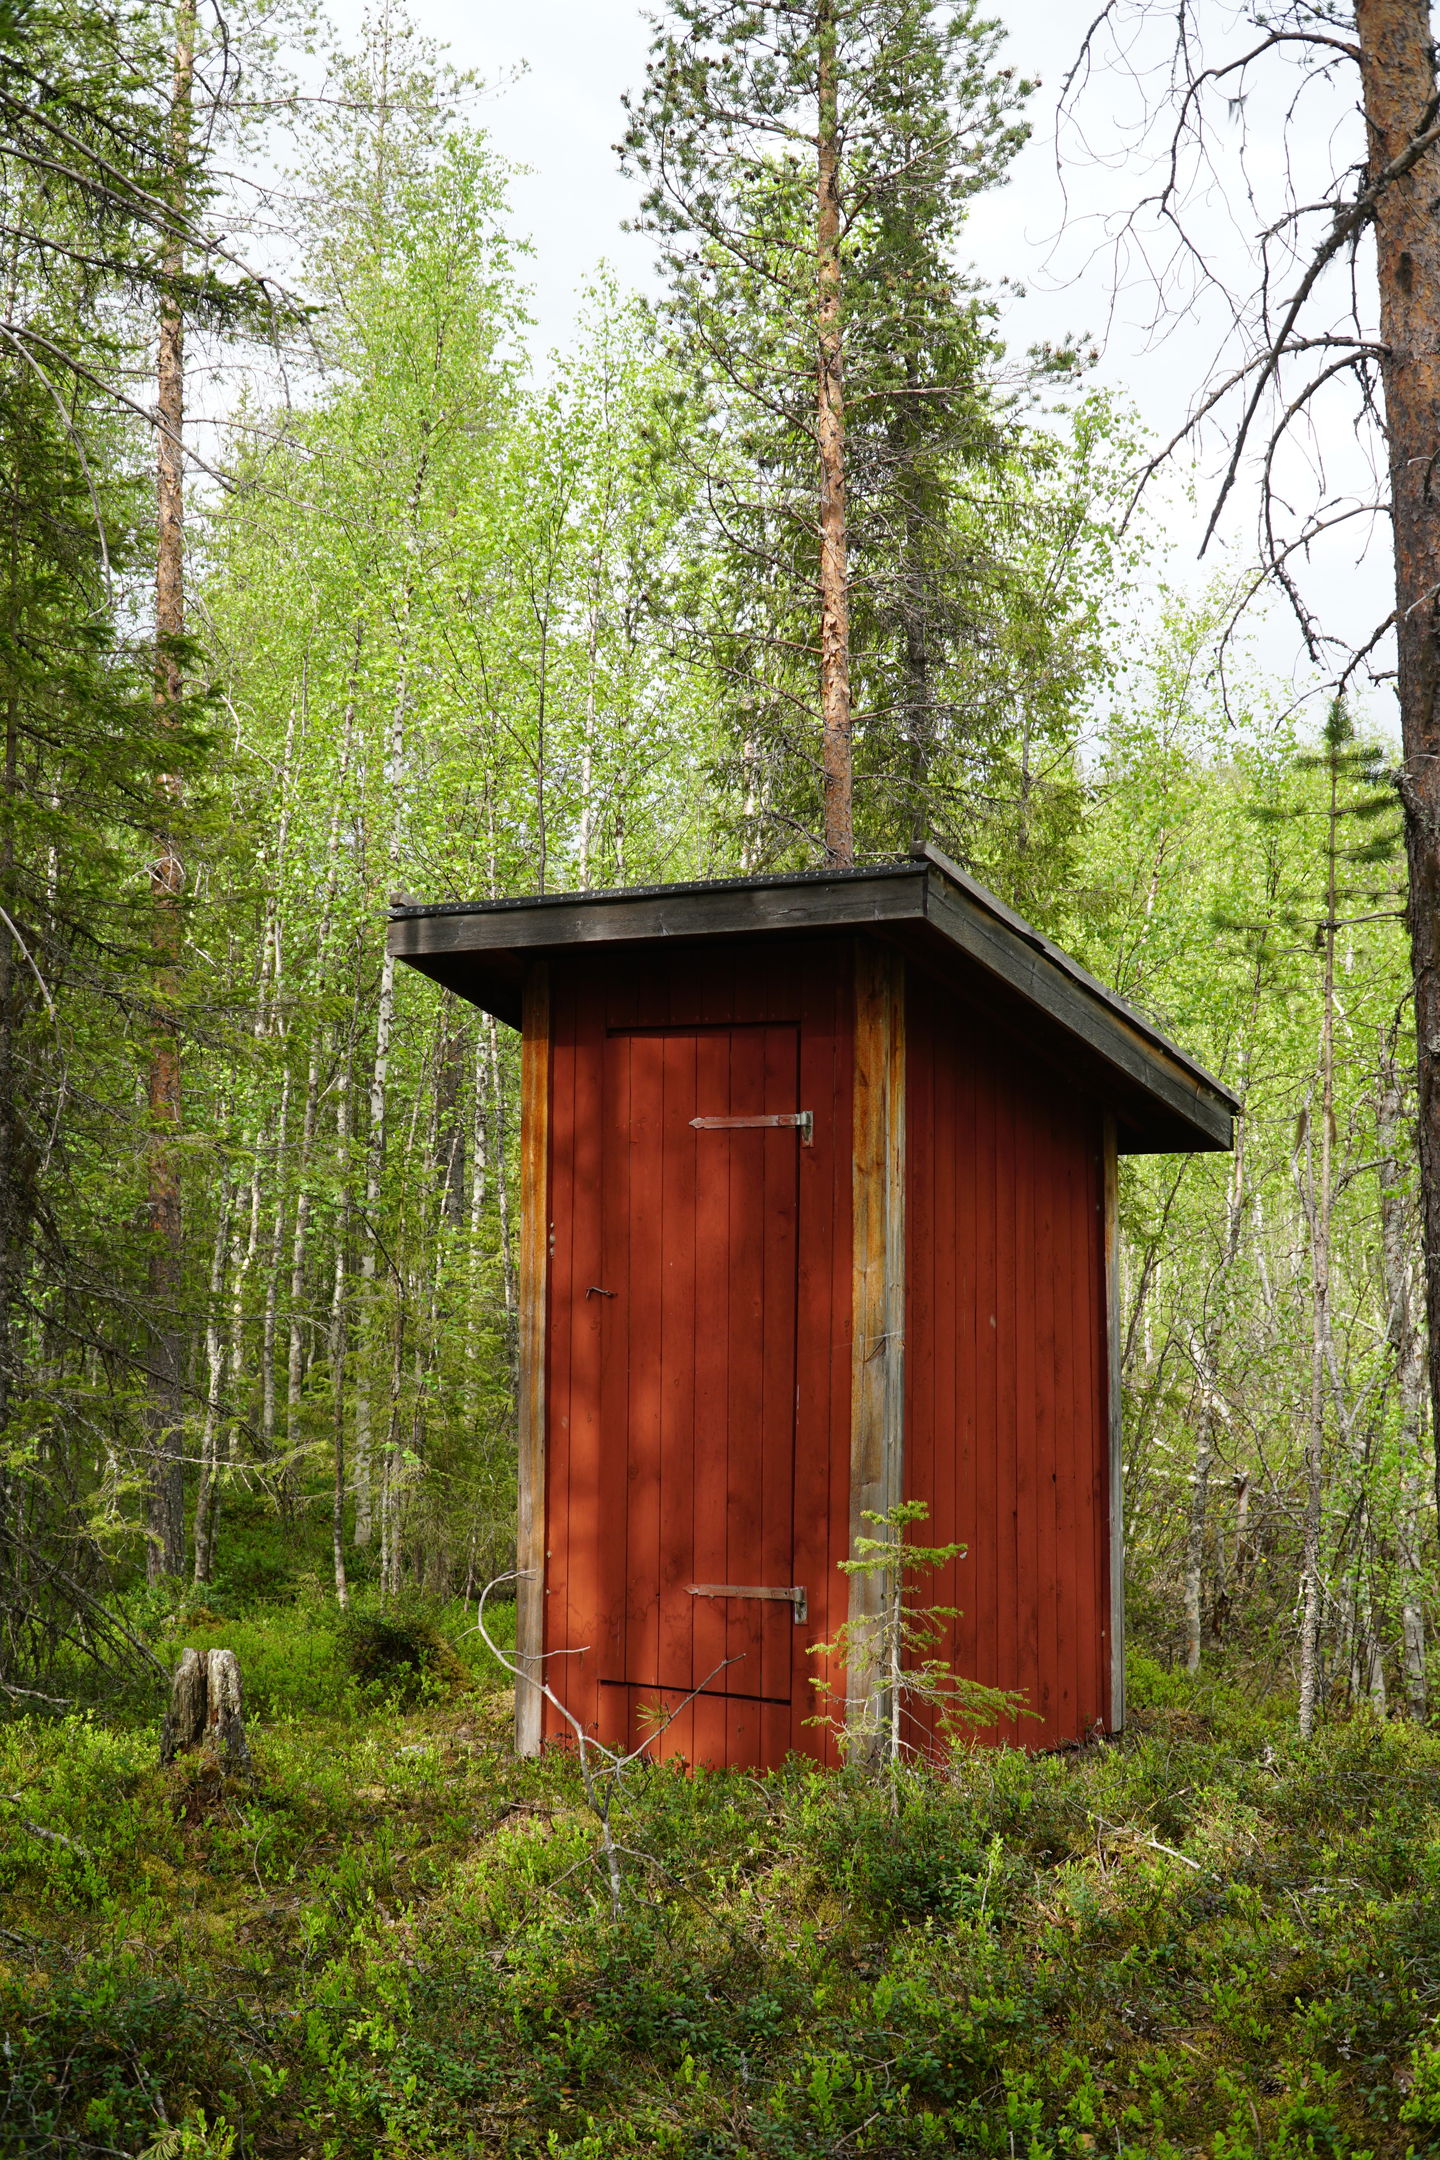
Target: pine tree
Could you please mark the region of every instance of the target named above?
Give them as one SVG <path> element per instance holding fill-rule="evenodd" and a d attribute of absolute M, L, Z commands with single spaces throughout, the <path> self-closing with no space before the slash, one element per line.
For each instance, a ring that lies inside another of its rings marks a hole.
<path fill-rule="evenodd" d="M 965 852 L 989 728 L 1014 726 L 1014 656 L 1005 643 L 1030 566 L 1015 512 L 1033 479 L 1033 447 L 995 381 L 1000 354 L 987 301 L 959 272 L 954 248 L 968 198 L 1000 181 L 1027 133 L 1017 113 L 1028 87 L 996 63 L 1000 32 L 974 8 L 916 0 L 813 0 L 806 5 L 677 0 L 654 40 L 645 87 L 631 104 L 623 157 L 646 186 L 640 220 L 660 241 L 677 357 L 693 379 L 697 405 L 677 414 L 673 451 L 697 470 L 709 513 L 715 570 L 708 592 L 691 595 L 690 629 L 724 684 L 751 826 L 769 824 L 770 847 L 813 841 L 817 792 L 825 859 L 842 866 L 861 851 L 902 847 L 937 825 Z M 987 654 L 1007 679 L 1001 698 L 976 696 Z M 1028 668 L 1031 698 L 1054 652 Z"/>

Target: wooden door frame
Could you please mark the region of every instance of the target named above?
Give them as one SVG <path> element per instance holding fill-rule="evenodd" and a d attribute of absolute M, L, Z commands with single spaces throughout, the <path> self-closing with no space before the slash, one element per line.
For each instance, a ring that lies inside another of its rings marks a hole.
<path fill-rule="evenodd" d="M 522 1038 L 518 1375 L 518 1501 L 515 1659 L 521 1673 L 516 1682 L 515 1733 L 517 1754 L 538 1755 L 542 1738 L 544 1648 L 546 1533 L 546 1409 L 545 1392 L 550 1225 L 551 1001 L 549 963 L 537 960 L 527 968 L 523 995 Z"/>
<path fill-rule="evenodd" d="M 855 946 L 853 1105 L 853 1206 L 849 1558 L 854 1556 L 856 1538 L 873 1532 L 864 1512 L 881 1513 L 896 1505 L 904 1495 L 904 1404 L 906 1108 L 905 959 L 897 950 L 862 935 Z M 885 1595 L 882 1577 L 855 1573 L 849 1579 L 848 1624 L 863 1625 L 876 1619 Z M 879 1709 L 874 1689 L 859 1697 L 846 1675 L 847 1725 L 862 1740 L 875 1730 Z"/>
<path fill-rule="evenodd" d="M 1125 1718 L 1125 1618 L 1123 1436 L 1121 1373 L 1117 1129 L 1115 1116 L 1107 1112 L 1103 1121 L 1103 1244 L 1106 1407 L 1108 1527 L 1108 1618 L 1110 1661 L 1109 1730 L 1122 1731 Z"/>

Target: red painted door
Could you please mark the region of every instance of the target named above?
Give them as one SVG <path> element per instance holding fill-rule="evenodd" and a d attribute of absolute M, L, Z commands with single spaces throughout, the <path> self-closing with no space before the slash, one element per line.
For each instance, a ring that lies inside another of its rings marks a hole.
<path fill-rule="evenodd" d="M 636 1743 L 659 1708 L 670 1711 L 697 1688 L 704 1697 L 655 1750 L 724 1761 L 723 1735 L 742 1706 L 789 1704 L 797 1629 L 793 1602 L 752 1593 L 794 1587 L 798 1153 L 804 1133 L 796 1124 L 728 1122 L 799 1114 L 799 1030 L 791 1024 L 613 1029 L 605 1043 L 602 1277 L 588 1295 L 603 1299 L 599 1437 L 602 1487 L 601 1604 L 613 1617 L 600 1669 L 605 1728 Z"/>

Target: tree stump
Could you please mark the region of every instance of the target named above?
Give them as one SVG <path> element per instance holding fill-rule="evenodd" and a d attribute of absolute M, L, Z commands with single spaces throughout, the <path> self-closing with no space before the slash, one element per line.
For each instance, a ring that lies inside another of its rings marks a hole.
<path fill-rule="evenodd" d="M 244 1730 L 242 1686 L 239 1664 L 233 1652 L 223 1649 L 200 1651 L 186 1647 L 172 1680 L 170 1705 L 162 1729 L 160 1756 L 162 1766 L 168 1766 L 179 1754 L 203 1746 L 223 1769 L 249 1771 L 250 1756 Z"/>

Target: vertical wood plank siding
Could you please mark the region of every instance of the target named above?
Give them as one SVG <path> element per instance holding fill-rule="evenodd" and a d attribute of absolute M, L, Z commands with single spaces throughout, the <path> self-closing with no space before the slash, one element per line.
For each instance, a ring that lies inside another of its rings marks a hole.
<path fill-rule="evenodd" d="M 1043 1748 L 1119 1721 L 1119 1543 L 1109 1535 L 1118 1461 L 1113 1350 L 1114 1137 L 1097 1107 L 947 984 L 874 939 L 849 935 L 556 958 L 526 993 L 521 1563 L 538 1571 L 521 1598 L 520 1640 L 576 1718 L 609 1742 L 636 1743 L 646 1705 L 675 1706 L 681 1669 L 739 1656 L 665 1731 L 654 1752 L 717 1765 L 775 1767 L 791 1749 L 834 1762 L 833 1736 L 812 1725 L 818 1661 L 807 1653 L 856 1613 L 855 1583 L 842 1573 L 863 1509 L 917 1497 L 931 1508 L 926 1540 L 969 1547 L 925 1595 L 961 1610 L 952 1649 L 962 1672 L 1025 1693 L 1035 1716 L 987 1737 Z M 814 1146 L 777 1132 L 706 1136 L 689 1185 L 655 1132 L 683 1133 L 701 1097 L 705 1111 L 810 1110 Z M 688 1604 L 688 1575 L 727 1583 L 739 1551 L 756 1554 L 756 1579 L 805 1585 L 808 1623 L 792 1626 L 788 1608 Z M 568 1734 L 560 1714 L 521 1687 L 521 1745 Z M 752 1462 L 742 1434 L 769 1435 Z M 547 1535 L 533 1504 L 543 1482 Z"/>
<path fill-rule="evenodd" d="M 846 1615 L 850 1433 L 851 946 L 850 941 L 734 943 L 612 958 L 585 954 L 552 962 L 551 1270 L 545 1395 L 548 1540 L 544 1645 L 549 1683 L 581 1723 L 610 1743 L 636 1744 L 645 1706 L 679 1701 L 670 1666 L 742 1656 L 669 1724 L 652 1752 L 715 1764 L 777 1766 L 793 1748 L 824 1755 L 827 1742 L 814 1726 L 811 1644 L 830 1639 Z M 705 1135 L 693 1190 L 648 1126 L 685 1131 L 692 1097 L 706 1108 L 811 1110 L 813 1146 L 786 1132 Z M 687 1576 L 726 1581 L 730 1553 L 755 1551 L 765 1572 L 807 1587 L 808 1622 L 796 1627 L 787 1606 L 689 1602 Z M 730 1435 L 730 1451 L 752 1430 L 785 1437 L 748 1463 L 715 1460 L 719 1445 L 686 1447 L 690 1429 Z M 726 1360 L 725 1340 L 753 1325 L 774 1351 Z M 565 1721 L 547 1704 L 540 1730 L 563 1741 Z"/>
<path fill-rule="evenodd" d="M 532 963 L 526 978 L 522 1032 L 521 1236 L 519 1273 L 518 1412 L 518 1480 L 516 1652 L 522 1671 L 541 1678 L 545 1628 L 546 1580 L 546 1363 L 551 1081 L 549 968 L 544 961 Z M 516 1689 L 516 1746 L 521 1755 L 538 1752 L 542 1730 L 542 1698 L 537 1687 L 521 1678 Z"/>
<path fill-rule="evenodd" d="M 968 1552 L 933 1579 L 924 1601 L 960 1609 L 951 1647 L 960 1672 L 987 1684 L 1023 1691 L 1034 1717 L 984 1736 L 1040 1748 L 1078 1739 L 1111 1721 L 1111 1467 L 1106 1148 L 1101 1111 L 1007 1041 L 983 1014 L 922 976 L 911 981 L 907 1003 L 907 1146 L 906 1495 L 930 1507 L 925 1543 L 963 1542 Z"/>

